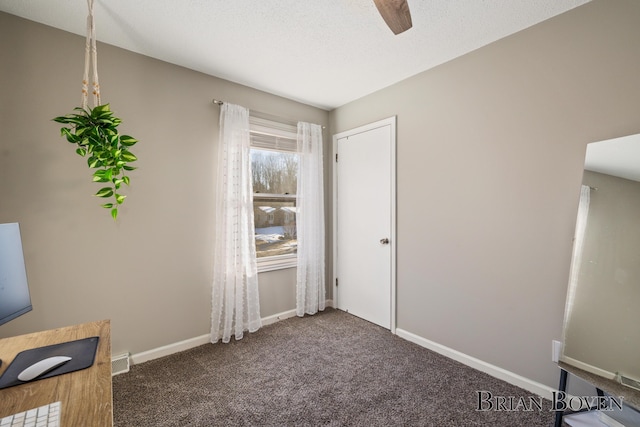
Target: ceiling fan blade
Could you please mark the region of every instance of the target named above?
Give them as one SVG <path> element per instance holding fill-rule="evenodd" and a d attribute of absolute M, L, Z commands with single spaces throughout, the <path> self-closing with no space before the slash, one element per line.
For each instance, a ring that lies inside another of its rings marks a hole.
<path fill-rule="evenodd" d="M 407 0 L 374 0 L 376 7 L 386 23 L 395 35 L 399 34 L 411 28 L 412 24 L 411 16 Z"/>

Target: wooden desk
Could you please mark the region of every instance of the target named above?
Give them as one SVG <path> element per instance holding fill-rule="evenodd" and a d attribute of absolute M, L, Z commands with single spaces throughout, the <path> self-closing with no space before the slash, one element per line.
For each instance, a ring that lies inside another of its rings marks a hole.
<path fill-rule="evenodd" d="M 0 339 L 0 358 L 3 362 L 0 368 L 0 375 L 4 372 L 15 357 L 20 351 L 53 344 L 95 336 L 100 336 L 94 364 L 89 368 L 0 390 L 0 418 L 57 401 L 61 401 L 61 427 L 83 426 L 113 427 L 113 409 L 112 398 L 110 320 L 104 320 L 9 338 Z"/>

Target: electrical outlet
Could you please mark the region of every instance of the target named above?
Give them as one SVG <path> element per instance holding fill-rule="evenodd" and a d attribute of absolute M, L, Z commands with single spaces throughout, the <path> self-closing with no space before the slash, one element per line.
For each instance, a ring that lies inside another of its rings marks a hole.
<path fill-rule="evenodd" d="M 553 339 L 552 344 L 552 361 L 558 363 L 561 356 L 562 350 L 562 342 Z"/>

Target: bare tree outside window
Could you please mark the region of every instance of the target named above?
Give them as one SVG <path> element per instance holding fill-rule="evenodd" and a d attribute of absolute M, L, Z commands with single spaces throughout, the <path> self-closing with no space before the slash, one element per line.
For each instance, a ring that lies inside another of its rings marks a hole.
<path fill-rule="evenodd" d="M 297 254 L 297 249 L 295 196 L 297 188 L 298 157 L 296 153 L 288 152 L 257 149 L 251 148 L 251 161 L 254 198 L 254 216 L 256 247 L 257 258 L 282 255 Z"/>
<path fill-rule="evenodd" d="M 253 186 L 254 193 L 278 194 L 283 195 L 295 195 L 297 188 L 297 181 L 298 159 L 297 154 L 293 153 L 255 149 L 251 149 L 251 159 Z"/>

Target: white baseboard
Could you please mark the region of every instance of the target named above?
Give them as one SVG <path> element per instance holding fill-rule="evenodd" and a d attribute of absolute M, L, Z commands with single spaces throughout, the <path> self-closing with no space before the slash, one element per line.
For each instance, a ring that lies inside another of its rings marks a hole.
<path fill-rule="evenodd" d="M 139 353 L 133 354 L 131 356 L 132 364 L 137 364 L 173 354 L 178 352 L 187 350 L 210 342 L 210 334 L 206 334 L 197 337 L 174 343 Z"/>
<path fill-rule="evenodd" d="M 265 317 L 261 319 L 262 323 L 262 326 L 264 326 L 275 323 L 279 321 L 287 319 L 296 316 L 296 309 L 292 309 L 287 311 L 270 316 Z M 325 300 L 325 307 L 333 307 L 333 300 Z"/>
<path fill-rule="evenodd" d="M 428 349 L 436 352 L 499 379 L 547 399 L 552 399 L 552 392 L 557 390 L 504 369 L 445 346 L 434 342 L 404 330 L 397 328 L 396 333 L 398 336 Z"/>
<path fill-rule="evenodd" d="M 261 319 L 262 325 L 262 326 L 266 326 L 277 322 L 283 320 L 296 316 L 296 311 L 294 308 L 293 310 L 289 310 L 284 312 L 269 316 L 265 317 Z"/>
<path fill-rule="evenodd" d="M 170 355 L 178 352 L 187 350 L 210 342 L 210 333 L 160 347 L 131 355 L 131 363 L 136 364 L 145 362 L 151 360 Z M 283 320 L 296 316 L 296 310 L 295 309 L 262 318 L 261 321 L 263 327 L 277 322 Z M 328 308 L 333 306 L 333 300 L 326 300 L 325 304 Z"/>

